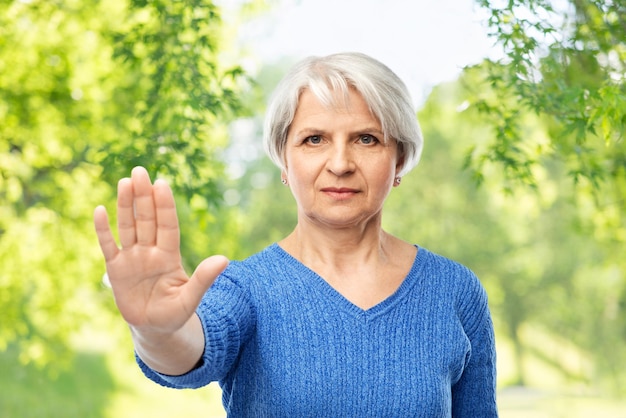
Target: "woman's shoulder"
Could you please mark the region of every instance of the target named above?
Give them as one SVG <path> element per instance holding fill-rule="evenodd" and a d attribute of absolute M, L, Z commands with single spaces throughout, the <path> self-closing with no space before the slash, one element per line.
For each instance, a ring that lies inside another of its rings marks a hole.
<path fill-rule="evenodd" d="M 469 292 L 472 293 L 483 293 L 484 291 L 482 284 L 477 276 L 469 267 L 462 263 L 423 247 L 419 247 L 416 261 L 420 268 L 422 273 L 432 281 L 436 283 L 443 288 L 449 291 L 453 289 L 461 293 Z"/>
<path fill-rule="evenodd" d="M 273 243 L 257 252 L 252 254 L 241 260 L 232 260 L 229 264 L 228 268 L 243 269 L 252 270 L 261 268 L 266 268 L 270 265 L 280 261 L 288 256 L 288 254 L 282 250 L 277 243 Z"/>
<path fill-rule="evenodd" d="M 241 260 L 231 260 L 225 271 L 221 274 L 235 282 L 247 281 L 248 279 L 253 278 L 257 280 L 277 275 L 284 268 L 285 264 L 289 264 L 290 255 L 281 249 L 278 244 L 274 243 L 261 250 Z"/>
<path fill-rule="evenodd" d="M 458 261 L 424 247 L 418 246 L 418 260 L 428 268 L 437 271 L 450 273 L 455 275 L 476 276 L 470 268 Z"/>
<path fill-rule="evenodd" d="M 488 313 L 488 299 L 486 290 L 476 274 L 464 264 L 442 255 L 420 248 L 421 259 L 426 277 L 431 283 L 430 288 L 438 297 L 449 301 L 454 307 L 465 326 L 471 329 L 474 323 Z"/>

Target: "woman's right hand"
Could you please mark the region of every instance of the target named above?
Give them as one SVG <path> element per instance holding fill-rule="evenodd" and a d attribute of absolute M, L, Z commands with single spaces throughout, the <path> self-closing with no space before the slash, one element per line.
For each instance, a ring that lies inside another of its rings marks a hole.
<path fill-rule="evenodd" d="M 100 206 L 95 210 L 94 221 L 99 243 L 106 262 L 106 269 L 118 309 L 135 334 L 150 338 L 167 337 L 182 329 L 189 321 L 199 304 L 203 295 L 228 264 L 228 260 L 222 256 L 210 257 L 202 262 L 190 278 L 184 270 L 180 250 L 180 234 L 173 193 L 164 180 L 156 180 L 153 186 L 146 170 L 142 167 L 137 167 L 132 170 L 131 178 L 119 180 L 117 208 L 119 241 L 121 248 L 115 242 L 105 208 Z"/>

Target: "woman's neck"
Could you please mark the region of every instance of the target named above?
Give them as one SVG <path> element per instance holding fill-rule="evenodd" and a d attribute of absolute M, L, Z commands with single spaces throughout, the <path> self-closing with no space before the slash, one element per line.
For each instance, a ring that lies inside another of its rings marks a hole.
<path fill-rule="evenodd" d="M 379 263 L 387 258 L 392 251 L 394 238 L 380 228 L 380 222 L 373 222 L 363 227 L 347 228 L 326 228 L 312 225 L 306 222 L 299 222 L 294 231 L 279 243 L 281 247 L 306 265 L 310 266 L 318 263 L 322 263 L 327 266 L 334 266 L 339 269 L 357 264 L 366 264 Z"/>

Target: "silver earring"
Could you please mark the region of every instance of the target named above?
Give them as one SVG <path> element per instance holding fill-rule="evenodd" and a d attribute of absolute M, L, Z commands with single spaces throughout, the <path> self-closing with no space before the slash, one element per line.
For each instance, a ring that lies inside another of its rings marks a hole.
<path fill-rule="evenodd" d="M 281 182 L 283 185 L 287 185 L 287 181 L 284 177 L 283 179 L 282 177 Z"/>
<path fill-rule="evenodd" d="M 395 182 L 398 186 L 401 182 L 401 177 L 399 176 L 395 178 Z"/>

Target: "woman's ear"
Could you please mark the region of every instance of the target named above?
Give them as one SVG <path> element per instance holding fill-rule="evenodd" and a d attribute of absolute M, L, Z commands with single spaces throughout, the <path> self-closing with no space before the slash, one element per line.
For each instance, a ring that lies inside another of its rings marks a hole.
<path fill-rule="evenodd" d="M 405 153 L 403 144 L 399 142 L 397 146 L 398 154 L 396 165 L 396 175 L 398 175 L 402 170 L 404 166 L 405 160 Z"/>

